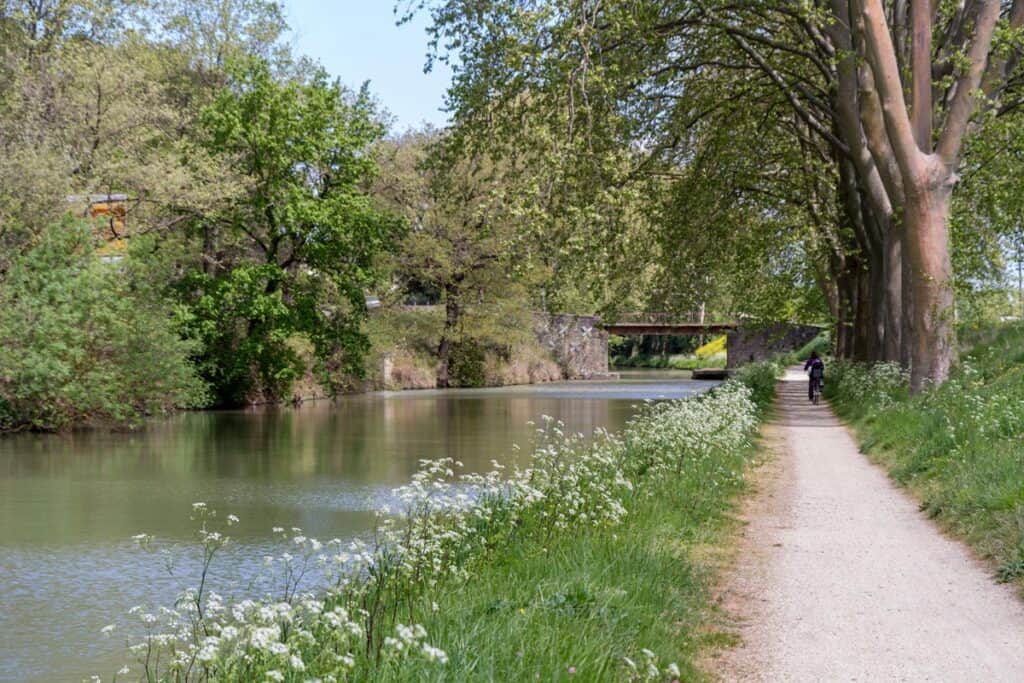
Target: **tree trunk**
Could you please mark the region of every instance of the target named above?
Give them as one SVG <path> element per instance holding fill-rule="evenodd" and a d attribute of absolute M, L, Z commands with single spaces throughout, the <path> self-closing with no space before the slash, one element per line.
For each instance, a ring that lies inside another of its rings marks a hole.
<path fill-rule="evenodd" d="M 905 226 L 901 230 L 901 266 L 900 270 L 901 288 L 901 309 L 900 364 L 905 369 L 910 370 L 912 366 L 912 353 L 913 341 L 915 336 L 914 317 L 913 268 L 910 257 L 910 249 L 907 243 L 907 230 Z"/>
<path fill-rule="evenodd" d="M 856 297 L 854 304 L 854 314 L 853 357 L 855 361 L 868 362 L 872 361 L 872 323 L 873 319 L 871 285 L 871 275 L 866 260 L 857 259 L 857 268 L 854 274 Z"/>
<path fill-rule="evenodd" d="M 839 315 L 837 319 L 836 352 L 839 357 L 849 359 L 853 358 L 855 354 L 854 331 L 854 323 L 857 294 L 856 280 L 853 273 L 846 268 L 837 276 L 838 306 Z"/>
<path fill-rule="evenodd" d="M 907 230 L 905 243 L 912 271 L 911 275 L 913 306 L 913 335 L 911 343 L 911 391 L 917 393 L 928 386 L 942 384 L 948 377 L 955 355 L 953 309 L 953 287 L 948 228 L 951 187 L 944 174 L 935 173 L 925 188 L 909 188 L 906 209 Z"/>
<path fill-rule="evenodd" d="M 872 257 L 869 275 L 869 293 L 871 309 L 871 327 L 869 353 L 869 357 L 872 362 L 884 361 L 886 354 L 886 344 L 888 336 L 887 321 L 891 304 L 889 300 L 889 290 L 887 286 L 885 266 L 885 253 L 884 248 L 880 248 Z"/>
<path fill-rule="evenodd" d="M 454 334 L 458 324 L 460 315 L 460 309 L 456 293 L 450 288 L 446 288 L 446 298 L 445 305 L 446 317 L 438 349 L 438 366 L 436 384 L 438 388 L 448 388 L 450 384 L 450 361 L 451 339 Z"/>
<path fill-rule="evenodd" d="M 902 290 L 903 266 L 902 252 L 903 228 L 893 222 L 886 231 L 883 248 L 884 252 L 884 285 L 886 292 L 885 328 L 884 347 L 882 357 L 883 361 L 902 363 L 903 358 L 902 354 L 903 320 L 904 315 Z"/>
<path fill-rule="evenodd" d="M 867 291 L 862 294 L 864 305 L 868 306 L 869 325 L 867 333 L 866 359 L 871 362 L 878 362 L 885 359 L 885 343 L 887 336 L 886 322 L 890 305 L 885 269 L 886 261 L 886 239 L 891 230 L 890 220 L 886 217 L 880 217 L 872 208 L 866 197 L 862 196 L 863 212 L 865 219 L 865 235 L 868 241 L 869 250 L 866 256 L 865 263 L 868 269 L 866 276 Z"/>

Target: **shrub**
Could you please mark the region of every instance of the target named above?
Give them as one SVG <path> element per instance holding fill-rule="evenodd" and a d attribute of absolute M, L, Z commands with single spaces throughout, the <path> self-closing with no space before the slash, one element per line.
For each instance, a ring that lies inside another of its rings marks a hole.
<path fill-rule="evenodd" d="M 451 386 L 460 387 L 481 387 L 486 385 L 486 356 L 483 345 L 473 340 L 462 340 L 451 343 L 449 362 L 449 379 Z"/>
<path fill-rule="evenodd" d="M 195 345 L 178 337 L 176 312 L 141 280 L 132 277 L 131 262 L 104 263 L 93 254 L 90 228 L 70 222 L 49 231 L 38 246 L 13 261 L 0 290 L 0 430 L 34 429 L 52 431 L 100 423 L 127 426 L 148 415 L 201 404 L 206 399 L 202 383 L 198 380 L 188 358 Z"/>
<path fill-rule="evenodd" d="M 829 367 L 825 391 L 828 398 L 835 398 L 859 415 L 868 410 L 883 410 L 908 397 L 909 373 L 896 363 L 880 363 L 871 365 L 841 361 L 834 361 Z"/>
<path fill-rule="evenodd" d="M 755 404 L 763 411 L 769 406 L 775 394 L 775 387 L 782 367 L 777 363 L 772 361 L 763 361 L 746 365 L 740 368 L 735 376 L 735 380 L 744 384 L 751 390 L 751 397 Z"/>

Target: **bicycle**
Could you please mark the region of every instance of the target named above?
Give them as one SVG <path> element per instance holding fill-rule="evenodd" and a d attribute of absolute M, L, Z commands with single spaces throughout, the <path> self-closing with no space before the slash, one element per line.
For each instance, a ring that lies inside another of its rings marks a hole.
<path fill-rule="evenodd" d="M 822 380 L 819 378 L 813 378 L 810 380 L 812 383 L 812 401 L 813 405 L 819 405 L 822 389 Z"/>

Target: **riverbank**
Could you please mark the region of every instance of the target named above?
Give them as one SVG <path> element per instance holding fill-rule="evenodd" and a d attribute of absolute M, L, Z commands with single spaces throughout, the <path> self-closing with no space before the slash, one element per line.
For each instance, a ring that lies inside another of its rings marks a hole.
<path fill-rule="evenodd" d="M 287 551 L 269 565 L 286 579 L 322 555 L 335 572 L 335 588 L 326 598 L 298 595 L 294 588 L 264 602 L 232 607 L 199 591 L 170 615 L 169 636 L 147 638 L 142 653 L 152 646 L 164 654 L 158 671 L 151 656 L 148 670 L 156 679 L 174 677 L 187 667 L 199 667 L 220 680 L 330 678 L 350 680 L 466 680 L 540 675 L 543 679 L 619 680 L 642 677 L 655 668 L 666 678 L 698 678 L 693 657 L 707 636 L 700 635 L 708 614 L 712 571 L 705 552 L 719 541 L 753 447 L 749 438 L 776 379 L 772 366 L 754 366 L 704 398 L 654 404 L 621 435 L 586 441 L 561 434 L 557 423 L 546 426 L 529 469 L 461 477 L 453 460 L 431 465 L 398 492 L 398 518 L 380 519 L 376 546 L 321 544 L 294 530 L 281 533 Z M 196 507 L 204 547 L 212 558 L 222 546 L 232 523 L 222 526 L 206 506 Z"/>
<path fill-rule="evenodd" d="M 375 310 L 364 324 L 371 347 L 366 359 L 367 377 L 354 385 L 363 391 L 437 388 L 440 362 L 438 354 L 445 313 L 442 306 L 391 306 Z M 541 342 L 538 330 L 526 329 L 503 335 L 490 331 L 476 339 L 452 344 L 449 377 L 450 386 L 465 388 L 545 383 L 570 378 L 571 374 Z M 534 322 L 535 328 L 543 324 L 539 320 Z"/>
<path fill-rule="evenodd" d="M 837 363 L 830 368 L 825 392 L 839 415 L 853 425 L 864 451 L 875 461 L 886 467 L 892 478 L 920 500 L 923 511 L 968 543 L 991 565 L 998 580 L 1024 588 L 1024 384 L 1024 327 L 1017 325 L 991 333 L 987 339 L 977 340 L 955 369 L 952 378 L 940 388 L 909 398 L 906 375 L 893 365 L 868 367 Z"/>
<path fill-rule="evenodd" d="M 301 527 L 308 537 L 349 539 L 373 533 L 374 511 L 396 503 L 391 490 L 409 483 L 423 459 L 456 457 L 468 472 L 488 472 L 494 459 L 508 468 L 527 466 L 537 425 L 545 414 L 565 423 L 564 432 L 590 435 L 599 429 L 620 433 L 648 400 L 679 399 L 703 393 L 716 383 L 692 382 L 676 372 L 637 371 L 617 381 L 560 382 L 497 388 L 408 391 L 345 395 L 333 401 L 310 402 L 297 410 L 272 406 L 242 410 L 185 412 L 149 421 L 131 433 L 91 429 L 63 436 L 22 434 L 0 438 L 0 573 L 7 578 L 5 609 L 0 614 L 0 680 L 33 683 L 80 680 L 89 673 L 111 673 L 124 662 L 123 635 L 133 619 L 126 616 L 133 604 L 170 605 L 195 574 L 190 544 L 195 532 L 188 513 L 193 500 L 242 519 L 231 528 L 232 543 L 218 557 L 218 565 L 246 576 L 259 571 L 264 556 L 276 553 L 271 527 Z M 129 539 L 144 530 L 177 557 L 175 575 L 168 575 L 162 553 L 140 553 Z M 102 627 L 118 620 L 118 629 L 112 638 L 96 637 Z"/>

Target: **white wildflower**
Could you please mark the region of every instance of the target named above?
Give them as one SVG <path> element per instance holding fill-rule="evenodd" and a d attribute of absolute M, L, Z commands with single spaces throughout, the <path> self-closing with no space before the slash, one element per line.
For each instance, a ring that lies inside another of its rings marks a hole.
<path fill-rule="evenodd" d="M 424 654 L 429 661 L 436 661 L 445 664 L 448 662 L 448 657 L 445 651 L 427 644 L 423 644 L 422 649 Z"/>

